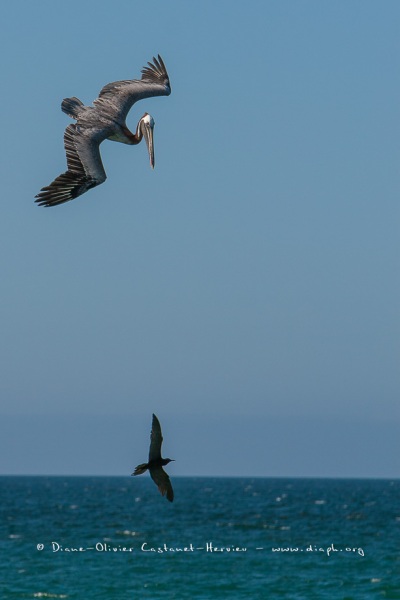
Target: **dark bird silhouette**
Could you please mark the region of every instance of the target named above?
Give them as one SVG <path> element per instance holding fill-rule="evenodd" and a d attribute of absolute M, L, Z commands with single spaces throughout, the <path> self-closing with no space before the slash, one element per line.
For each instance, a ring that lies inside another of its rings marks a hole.
<path fill-rule="evenodd" d="M 162 496 L 166 496 L 169 501 L 172 502 L 174 498 L 174 492 L 168 475 L 162 467 L 175 460 L 167 458 L 163 459 L 161 456 L 161 447 L 163 439 L 161 429 L 160 423 L 155 414 L 153 414 L 152 423 L 152 428 L 150 438 L 149 460 L 148 463 L 144 463 L 137 466 L 132 474 L 134 476 L 144 474 L 148 469 L 152 479 L 156 484 Z"/>
<path fill-rule="evenodd" d="M 168 96 L 171 92 L 169 77 L 162 59 L 159 54 L 148 66 L 143 68 L 141 80 L 126 80 L 109 83 L 103 87 L 97 99 L 93 101 L 94 106 L 86 106 L 76 97 L 64 99 L 61 105 L 62 111 L 75 120 L 77 124 L 69 124 L 65 130 L 64 139 L 68 170 L 60 175 L 49 185 L 41 189 L 35 200 L 40 206 L 55 206 L 73 199 L 105 181 L 106 175 L 100 153 L 100 144 L 106 139 L 136 146 L 144 137 L 148 149 L 151 167 L 155 168 L 153 139 L 154 119 L 146 112 L 138 122 L 135 135 L 126 127 L 126 117 L 133 104 L 139 100 L 155 96 Z"/>

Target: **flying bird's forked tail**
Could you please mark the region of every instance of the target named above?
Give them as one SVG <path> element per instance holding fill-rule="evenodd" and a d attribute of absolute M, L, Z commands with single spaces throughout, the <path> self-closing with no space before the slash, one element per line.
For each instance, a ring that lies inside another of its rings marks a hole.
<path fill-rule="evenodd" d="M 140 475 L 146 472 L 148 468 L 148 464 L 144 463 L 137 466 L 132 474 L 133 476 Z"/>

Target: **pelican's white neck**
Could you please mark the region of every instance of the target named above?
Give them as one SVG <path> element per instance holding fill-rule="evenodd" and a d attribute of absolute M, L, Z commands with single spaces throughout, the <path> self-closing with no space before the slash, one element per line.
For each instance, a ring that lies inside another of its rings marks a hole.
<path fill-rule="evenodd" d="M 149 127 L 154 127 L 155 122 L 154 121 L 153 117 L 149 114 L 147 113 L 142 117 L 141 122 L 143 122 L 145 124 L 151 126 Z"/>

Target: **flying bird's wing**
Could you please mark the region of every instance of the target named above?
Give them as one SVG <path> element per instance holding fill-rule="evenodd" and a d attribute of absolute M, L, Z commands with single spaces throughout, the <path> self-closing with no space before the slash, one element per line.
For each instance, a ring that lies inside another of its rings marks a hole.
<path fill-rule="evenodd" d="M 141 99 L 156 96 L 169 95 L 171 90 L 168 73 L 162 59 L 159 54 L 157 58 L 153 57 L 153 63 L 148 62 L 148 66 L 142 69 L 142 76 L 141 80 L 125 80 L 113 82 L 104 86 L 100 92 L 99 96 L 94 102 L 95 106 L 104 114 L 109 116 L 118 121 L 125 121 L 128 113 L 134 103 Z"/>
<path fill-rule="evenodd" d="M 66 152 L 68 170 L 56 178 L 50 185 L 43 188 L 36 197 L 36 202 L 41 206 L 55 206 L 73 199 L 81 195 L 90 189 L 104 182 L 106 177 L 100 154 L 99 145 L 104 138 L 99 130 L 91 129 L 85 129 L 75 124 L 71 124 L 65 129 L 64 144 Z"/>
<path fill-rule="evenodd" d="M 150 469 L 150 473 L 151 477 L 156 484 L 162 496 L 166 495 L 167 499 L 171 502 L 173 501 L 174 495 L 173 489 L 168 475 L 162 467 L 156 467 Z"/>
<path fill-rule="evenodd" d="M 163 439 L 161 429 L 160 423 L 157 417 L 153 413 L 152 428 L 150 437 L 149 462 L 161 459 L 161 447 Z"/>

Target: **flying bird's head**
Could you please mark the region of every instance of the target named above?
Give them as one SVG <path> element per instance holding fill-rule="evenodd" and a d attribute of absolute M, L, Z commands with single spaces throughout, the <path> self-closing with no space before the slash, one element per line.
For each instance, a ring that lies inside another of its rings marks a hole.
<path fill-rule="evenodd" d="M 140 130 L 145 140 L 147 147 L 149 155 L 151 168 L 155 169 L 154 168 L 155 164 L 154 153 L 154 148 L 153 135 L 154 127 L 155 123 L 153 118 L 149 113 L 145 113 L 140 120 L 139 125 Z"/>
<path fill-rule="evenodd" d="M 167 459 L 163 459 L 163 464 L 164 466 L 171 462 L 172 462 L 176 461 L 174 459 L 166 458 Z"/>

